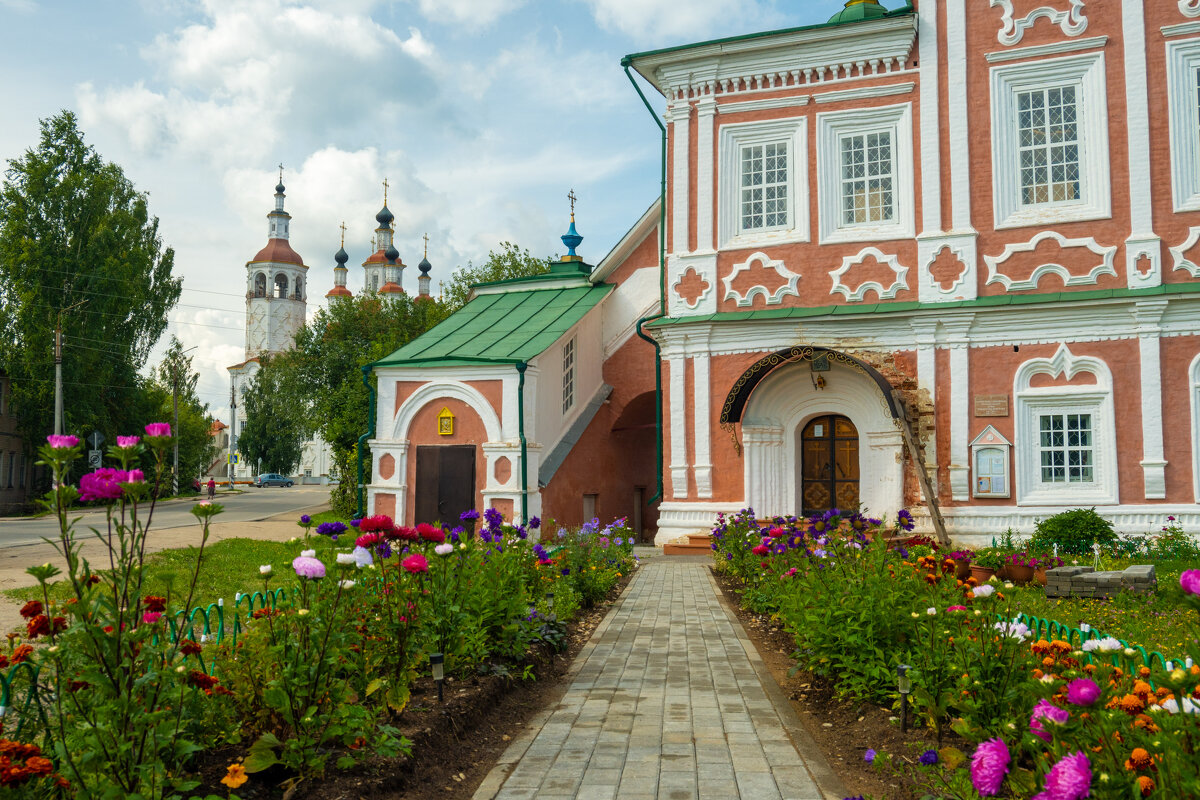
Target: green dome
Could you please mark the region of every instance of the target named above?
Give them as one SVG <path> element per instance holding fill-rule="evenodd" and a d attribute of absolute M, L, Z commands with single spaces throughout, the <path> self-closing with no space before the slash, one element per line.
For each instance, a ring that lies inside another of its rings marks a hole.
<path fill-rule="evenodd" d="M 828 22 L 833 24 L 879 18 L 887 15 L 889 11 L 876 0 L 848 0 L 846 7 L 832 16 Z"/>

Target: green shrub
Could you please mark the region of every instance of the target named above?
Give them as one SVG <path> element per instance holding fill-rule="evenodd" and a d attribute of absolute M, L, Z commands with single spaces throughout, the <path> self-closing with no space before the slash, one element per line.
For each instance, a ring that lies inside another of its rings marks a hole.
<path fill-rule="evenodd" d="M 1091 555 L 1093 544 L 1099 543 L 1102 547 L 1111 546 L 1118 538 L 1110 522 L 1102 517 L 1093 509 L 1075 509 L 1060 513 L 1038 522 L 1035 528 L 1035 533 L 1029 545 L 1030 549 L 1036 551 L 1051 551 L 1053 545 L 1057 545 L 1059 554 Z"/>

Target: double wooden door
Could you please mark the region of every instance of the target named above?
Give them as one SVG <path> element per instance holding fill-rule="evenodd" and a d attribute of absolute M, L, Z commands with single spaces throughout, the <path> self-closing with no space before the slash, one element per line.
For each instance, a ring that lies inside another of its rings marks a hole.
<path fill-rule="evenodd" d="M 475 499 L 476 493 L 475 467 L 476 447 L 472 445 L 434 445 L 417 447 L 416 458 L 415 503 L 414 514 L 416 523 L 444 523 L 457 525 L 461 514 L 465 511 L 476 507 Z"/>
<path fill-rule="evenodd" d="M 804 427 L 801 437 L 801 503 L 803 516 L 819 514 L 833 508 L 852 510 L 858 507 L 860 501 L 859 484 L 859 447 L 857 430 L 849 418 L 839 415 L 825 415 L 811 420 Z"/>

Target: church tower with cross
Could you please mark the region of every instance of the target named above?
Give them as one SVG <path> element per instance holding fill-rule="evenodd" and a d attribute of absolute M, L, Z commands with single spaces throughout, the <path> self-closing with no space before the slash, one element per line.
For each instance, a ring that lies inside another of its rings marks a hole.
<path fill-rule="evenodd" d="M 245 355 L 247 359 L 268 353 L 279 352 L 290 348 L 295 336 L 306 320 L 307 280 L 308 267 L 290 245 L 290 216 L 285 209 L 285 187 L 282 180 L 283 169 L 281 164 L 279 182 L 275 188 L 275 206 L 268 214 L 268 243 L 246 265 L 247 274 Z"/>
<path fill-rule="evenodd" d="M 389 184 L 386 177 L 383 182 L 384 192 L 384 205 L 375 217 L 378 224 L 372 244 L 372 254 L 363 262 L 364 274 L 364 291 L 376 292 L 382 294 L 396 294 L 403 293 L 403 271 L 405 267 L 395 246 L 393 224 L 395 217 L 387 205 L 387 193 Z"/>

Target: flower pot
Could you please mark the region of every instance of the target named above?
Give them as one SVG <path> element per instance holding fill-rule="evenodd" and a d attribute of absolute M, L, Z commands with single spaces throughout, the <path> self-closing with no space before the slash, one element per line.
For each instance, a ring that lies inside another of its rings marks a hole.
<path fill-rule="evenodd" d="M 956 568 L 955 577 L 959 580 L 964 580 L 971 575 L 971 562 L 969 558 L 955 560 Z"/>
<path fill-rule="evenodd" d="M 1028 565 L 1008 564 L 1008 570 L 1007 579 L 1019 585 L 1025 585 L 1031 582 L 1034 577 L 1034 568 Z"/>
<path fill-rule="evenodd" d="M 1047 583 L 1046 567 L 1040 567 L 1034 570 L 1034 581 L 1039 585 L 1044 587 Z"/>
<path fill-rule="evenodd" d="M 979 585 L 985 583 L 995 574 L 995 570 L 974 564 L 970 564 L 969 569 L 970 577 L 974 578 Z"/>

